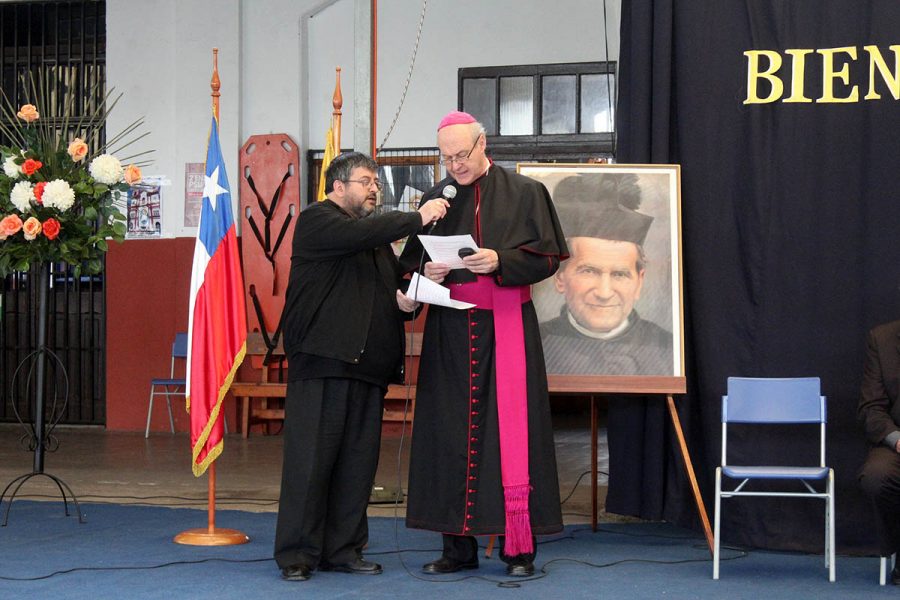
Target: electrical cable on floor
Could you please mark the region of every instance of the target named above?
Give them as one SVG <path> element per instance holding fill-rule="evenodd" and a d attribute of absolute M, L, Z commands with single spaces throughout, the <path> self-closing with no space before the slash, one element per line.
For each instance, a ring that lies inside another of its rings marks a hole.
<path fill-rule="evenodd" d="M 130 504 L 157 507 L 175 507 L 199 505 L 205 506 L 208 502 L 208 497 L 198 498 L 165 495 L 149 496 L 79 494 L 79 499 L 95 498 L 89 502 L 96 504 L 123 504 L 119 500 L 131 500 L 138 501 Z M 277 505 L 279 499 L 259 498 L 227 497 L 216 497 L 217 504 L 230 504 L 264 506 Z M 58 495 L 30 493 L 18 496 L 18 498 L 26 500 L 40 498 L 58 499 Z M 167 501 L 158 503 L 146 502 L 151 500 Z M 183 501 L 185 502 L 168 502 L 169 499 Z"/>

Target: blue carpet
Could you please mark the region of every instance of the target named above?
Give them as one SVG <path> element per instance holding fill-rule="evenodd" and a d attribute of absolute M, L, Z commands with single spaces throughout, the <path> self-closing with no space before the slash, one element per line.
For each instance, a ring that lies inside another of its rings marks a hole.
<path fill-rule="evenodd" d="M 0 598 L 73 599 L 122 598 L 216 598 L 327 598 L 418 599 L 440 594 L 440 600 L 490 598 L 765 598 L 769 600 L 806 598 L 897 597 L 898 588 L 877 586 L 878 562 L 877 558 L 837 557 L 837 583 L 829 584 L 821 557 L 789 553 L 725 551 L 720 581 L 711 580 L 711 562 L 703 540 L 691 532 L 660 523 L 606 524 L 595 534 L 586 526 L 569 526 L 561 535 L 541 539 L 536 564 L 539 571 L 534 580 L 514 581 L 512 588 L 499 587 L 508 582 L 502 561 L 482 558 L 480 570 L 439 577 L 421 576 L 418 567 L 439 555 L 439 537 L 435 534 L 407 529 L 391 518 L 370 518 L 370 546 L 365 556 L 384 565 L 385 573 L 379 577 L 317 572 L 308 582 L 283 582 L 271 555 L 276 515 L 225 510 L 216 514 L 218 527 L 239 529 L 251 537 L 249 544 L 227 547 L 192 547 L 172 543 L 172 537 L 180 531 L 207 526 L 205 510 L 94 504 L 83 505 L 87 523 L 64 517 L 61 502 L 17 501 L 13 504 L 8 527 L 0 528 Z"/>

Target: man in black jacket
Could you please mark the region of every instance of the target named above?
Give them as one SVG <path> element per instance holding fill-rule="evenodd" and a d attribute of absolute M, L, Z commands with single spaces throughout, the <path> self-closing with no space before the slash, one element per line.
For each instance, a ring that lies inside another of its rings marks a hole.
<path fill-rule="evenodd" d="M 859 475 L 860 485 L 874 503 L 881 556 L 887 556 L 900 551 L 900 320 L 877 326 L 869 332 L 867 340 L 867 353 L 858 412 L 858 417 L 870 446 L 868 455 Z M 900 586 L 900 561 L 891 572 L 892 583 Z"/>
<path fill-rule="evenodd" d="M 384 393 L 389 383 L 403 381 L 403 312 L 411 313 L 417 306 L 398 291 L 399 266 L 389 243 L 416 232 L 445 214 L 448 202 L 442 198 L 425 203 L 416 213 L 393 212 L 364 219 L 374 210 L 378 188 L 377 165 L 369 156 L 352 152 L 336 158 L 326 171 L 326 200 L 308 207 L 300 213 L 294 235 L 291 271 L 283 317 L 285 348 L 290 365 L 285 410 L 283 471 L 274 556 L 285 580 L 306 581 L 314 568 L 360 574 L 381 574 L 382 566 L 362 559 L 362 550 L 368 539 L 366 509 L 378 462 Z"/>

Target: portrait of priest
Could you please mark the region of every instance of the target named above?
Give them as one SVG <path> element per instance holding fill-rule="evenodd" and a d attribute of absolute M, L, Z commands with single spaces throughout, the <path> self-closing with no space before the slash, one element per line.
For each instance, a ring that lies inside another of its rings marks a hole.
<path fill-rule="evenodd" d="M 552 193 L 570 254 L 554 276 L 555 291 L 566 299 L 558 316 L 540 324 L 548 373 L 584 375 L 673 375 L 673 337 L 671 332 L 640 315 L 637 309 L 644 285 L 647 257 L 644 250 L 644 243 L 654 218 L 637 210 L 642 202 L 637 175 L 630 173 L 603 173 L 595 175 L 573 175 L 561 180 Z"/>

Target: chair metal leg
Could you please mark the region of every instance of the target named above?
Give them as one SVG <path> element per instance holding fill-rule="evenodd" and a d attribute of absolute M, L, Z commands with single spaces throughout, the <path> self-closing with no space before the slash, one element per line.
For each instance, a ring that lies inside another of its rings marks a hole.
<path fill-rule="evenodd" d="M 718 581 L 719 577 L 720 545 L 721 495 L 721 467 L 716 469 L 716 475 L 714 527 L 713 571 L 713 579 Z"/>
<path fill-rule="evenodd" d="M 149 429 L 151 420 L 154 398 L 154 391 L 155 386 L 151 385 L 151 389 L 149 399 L 147 418 L 145 430 L 145 439 L 149 437 Z"/>
<path fill-rule="evenodd" d="M 827 510 L 828 516 L 827 530 L 828 538 L 826 546 L 828 567 L 829 571 L 829 581 L 834 582 L 836 577 L 835 552 L 835 493 L 834 470 L 830 469 L 828 479 L 828 489 L 829 495 L 827 501 Z"/>
<path fill-rule="evenodd" d="M 171 407 L 171 393 L 167 386 L 166 391 L 166 400 L 171 433 L 174 434 L 175 432 L 174 424 L 173 415 Z"/>
<path fill-rule="evenodd" d="M 893 569 L 896 559 L 896 554 L 891 555 L 893 556 L 888 557 L 884 556 L 880 557 L 880 577 L 879 582 L 881 586 L 885 586 L 887 582 L 888 572 Z"/>

